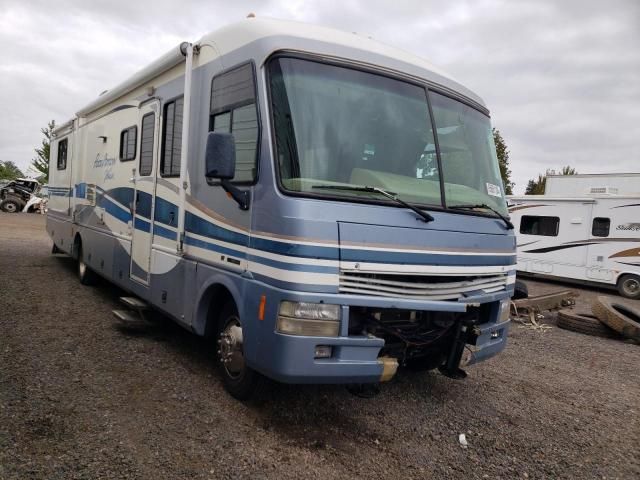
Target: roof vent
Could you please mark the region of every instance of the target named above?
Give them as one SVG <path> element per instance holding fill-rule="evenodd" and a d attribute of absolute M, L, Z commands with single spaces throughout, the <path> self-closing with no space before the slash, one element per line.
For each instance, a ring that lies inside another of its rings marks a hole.
<path fill-rule="evenodd" d="M 618 194 L 618 188 L 612 187 L 591 187 L 589 193 L 592 194 L 603 194 L 614 195 Z"/>

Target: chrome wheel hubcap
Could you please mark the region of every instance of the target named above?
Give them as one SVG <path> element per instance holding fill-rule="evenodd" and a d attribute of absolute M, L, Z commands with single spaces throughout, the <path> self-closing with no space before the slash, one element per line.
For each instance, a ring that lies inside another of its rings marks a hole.
<path fill-rule="evenodd" d="M 17 209 L 14 203 L 9 203 L 5 205 L 5 211 L 8 213 L 12 213 L 16 212 Z"/>
<path fill-rule="evenodd" d="M 218 356 L 221 363 L 227 374 L 232 378 L 237 378 L 241 376 L 244 369 L 243 340 L 242 329 L 238 316 L 231 316 L 227 322 L 218 339 Z"/>

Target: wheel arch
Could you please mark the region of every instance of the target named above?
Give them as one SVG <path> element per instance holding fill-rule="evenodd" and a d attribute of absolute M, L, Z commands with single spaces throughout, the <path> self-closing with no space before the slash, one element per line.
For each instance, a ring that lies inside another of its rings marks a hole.
<path fill-rule="evenodd" d="M 233 301 L 242 319 L 243 313 L 243 305 L 239 285 L 224 275 L 214 275 L 205 282 L 201 287 L 198 294 L 192 327 L 195 334 L 202 336 L 209 336 L 215 333 L 216 324 L 219 311 L 226 302 Z"/>
<path fill-rule="evenodd" d="M 73 258 L 78 259 L 80 248 L 82 244 L 82 237 L 79 231 L 75 233 L 71 251 L 70 253 Z"/>
<path fill-rule="evenodd" d="M 628 275 L 632 275 L 638 277 L 640 277 L 640 270 L 622 270 L 616 275 L 615 279 L 616 285 L 620 280 L 621 278 Z"/>

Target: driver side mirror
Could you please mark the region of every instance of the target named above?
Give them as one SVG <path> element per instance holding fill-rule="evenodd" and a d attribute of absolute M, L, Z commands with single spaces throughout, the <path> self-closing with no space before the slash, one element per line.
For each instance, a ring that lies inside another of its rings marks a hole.
<path fill-rule="evenodd" d="M 233 135 L 228 133 L 214 132 L 209 132 L 207 138 L 205 160 L 206 177 L 224 180 L 228 180 L 233 178 L 235 174 L 236 153 Z"/>
<path fill-rule="evenodd" d="M 209 132 L 207 138 L 205 158 L 205 176 L 209 179 L 219 179 L 222 187 L 238 204 L 240 209 L 245 210 L 249 210 L 250 198 L 250 192 L 241 190 L 229 181 L 235 177 L 236 154 L 233 134 L 217 132 Z"/>

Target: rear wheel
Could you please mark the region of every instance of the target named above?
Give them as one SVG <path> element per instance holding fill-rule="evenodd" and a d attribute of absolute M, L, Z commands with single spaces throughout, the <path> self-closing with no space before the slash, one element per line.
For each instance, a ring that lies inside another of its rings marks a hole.
<path fill-rule="evenodd" d="M 78 246 L 78 277 L 82 285 L 90 286 L 97 284 L 98 276 L 90 268 L 87 264 L 84 256 L 84 252 L 80 243 Z"/>
<path fill-rule="evenodd" d="M 235 305 L 231 302 L 225 305 L 220 316 L 217 338 L 219 368 L 225 389 L 234 397 L 240 400 L 248 400 L 259 395 L 263 389 L 267 379 L 246 365 L 243 348 L 243 334 L 242 325 Z"/>
<path fill-rule="evenodd" d="M 3 200 L 0 204 L 0 210 L 1 210 L 7 213 L 16 213 L 21 212 L 24 208 L 26 204 L 21 199 L 14 197 L 8 197 Z"/>
<path fill-rule="evenodd" d="M 617 286 L 618 291 L 622 296 L 633 299 L 640 299 L 640 276 L 635 275 L 631 274 L 627 274 L 620 277 Z"/>

